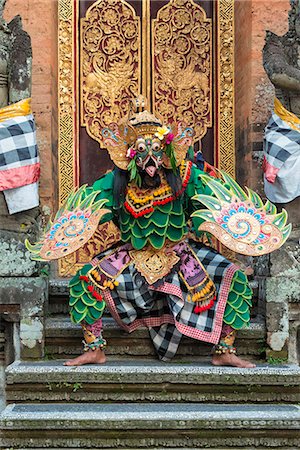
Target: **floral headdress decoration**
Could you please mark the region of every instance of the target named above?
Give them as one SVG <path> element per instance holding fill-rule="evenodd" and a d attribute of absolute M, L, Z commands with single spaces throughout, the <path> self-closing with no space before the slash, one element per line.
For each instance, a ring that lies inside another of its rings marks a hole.
<path fill-rule="evenodd" d="M 192 143 L 193 132 L 192 128 L 186 126 L 184 122 L 173 123 L 166 126 L 156 116 L 145 109 L 146 100 L 141 96 L 133 100 L 131 109 L 127 117 L 122 120 L 118 123 L 111 123 L 109 127 L 102 130 L 103 139 L 111 158 L 117 167 L 123 170 L 129 170 L 131 174 L 130 178 L 135 178 L 136 165 L 134 163 L 136 153 L 134 146 L 138 136 L 155 136 L 162 141 L 163 151 L 163 167 L 176 171 L 177 168 L 185 158 L 188 150 Z"/>

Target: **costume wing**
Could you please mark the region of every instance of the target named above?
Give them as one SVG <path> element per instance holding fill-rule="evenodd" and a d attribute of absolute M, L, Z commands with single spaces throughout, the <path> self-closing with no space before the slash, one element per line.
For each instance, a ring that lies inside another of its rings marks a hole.
<path fill-rule="evenodd" d="M 27 240 L 25 242 L 26 247 L 32 254 L 31 258 L 34 260 L 52 260 L 67 256 L 80 248 L 90 239 L 97 229 L 100 220 L 103 215 L 111 211 L 103 207 L 107 200 L 103 199 L 96 201 L 95 200 L 100 191 L 92 190 L 85 185 L 76 191 L 70 194 L 63 206 L 59 210 L 56 215 L 54 221 L 50 221 L 46 228 L 42 239 L 33 245 Z"/>
<path fill-rule="evenodd" d="M 196 211 L 191 215 L 203 220 L 199 228 L 200 231 L 206 231 L 210 233 L 215 237 L 225 246 L 238 253 L 250 256 L 257 256 L 269 253 L 281 247 L 288 237 L 292 228 L 291 224 L 286 225 L 287 219 L 287 213 L 284 209 L 279 213 L 274 205 L 268 201 L 264 204 L 259 195 L 250 189 L 246 188 L 247 193 L 225 172 L 219 171 L 225 183 L 213 179 L 206 174 L 200 175 L 202 180 L 211 190 L 213 194 L 212 196 L 198 194 L 192 198 L 202 203 L 207 209 L 201 209 Z"/>

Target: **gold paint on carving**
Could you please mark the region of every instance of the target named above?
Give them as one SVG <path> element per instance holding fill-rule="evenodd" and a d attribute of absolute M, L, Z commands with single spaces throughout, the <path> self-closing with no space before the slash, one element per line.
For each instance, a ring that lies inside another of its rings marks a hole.
<path fill-rule="evenodd" d="M 217 83 L 218 83 L 218 106 L 217 115 L 219 123 L 218 128 L 218 144 L 217 152 L 218 168 L 225 171 L 234 178 L 236 177 L 235 130 L 234 89 L 234 73 L 235 69 L 234 60 L 234 0 L 218 0 L 217 20 L 218 22 L 217 45 L 217 51 L 219 67 Z M 236 254 L 219 243 L 219 251 L 228 259 L 233 262 L 236 258 Z"/>
<path fill-rule="evenodd" d="M 98 0 L 88 8 L 85 18 L 81 19 L 81 121 L 81 125 L 86 127 L 87 133 L 103 147 L 103 142 L 101 130 L 106 127 L 112 122 L 119 122 L 121 118 L 125 117 L 129 110 L 130 100 L 138 95 L 140 91 L 140 18 L 136 16 L 134 9 L 124 0 Z"/>
<path fill-rule="evenodd" d="M 218 5 L 218 22 L 219 26 L 218 35 L 218 50 L 217 52 L 219 60 L 218 87 L 219 87 L 218 108 L 217 115 L 219 122 L 218 132 L 219 136 L 218 142 L 219 142 L 218 154 L 219 168 L 225 171 L 235 178 L 235 138 L 234 101 L 234 0 L 219 0 Z"/>
<path fill-rule="evenodd" d="M 170 272 L 173 267 L 180 259 L 174 251 L 170 250 L 166 254 L 166 248 L 158 251 L 152 247 L 141 250 L 132 250 L 128 252 L 134 264 L 136 269 L 144 276 L 148 284 L 151 285 L 165 276 Z"/>
<path fill-rule="evenodd" d="M 151 44 L 150 40 L 151 22 L 151 13 L 150 0 L 143 0 L 142 3 L 142 58 L 142 95 L 149 101 L 148 108 L 151 109 L 150 100 L 151 102 Z"/>
<path fill-rule="evenodd" d="M 120 241 L 121 238 L 119 229 L 116 226 L 112 221 L 103 224 L 99 226 L 97 230 L 91 239 L 87 243 L 83 248 L 78 251 L 78 258 L 81 263 L 86 263 L 90 261 L 98 254 L 105 251 L 115 244 Z"/>
<path fill-rule="evenodd" d="M 152 46 L 153 54 L 152 65 L 153 69 L 152 88 L 153 103 L 156 114 L 162 117 L 165 123 L 176 122 L 182 120 L 194 129 L 194 137 L 196 142 L 205 135 L 208 127 L 212 127 L 212 20 L 206 16 L 204 9 L 192 0 L 172 0 L 158 11 L 157 17 L 152 23 Z"/>
<path fill-rule="evenodd" d="M 58 168 L 59 204 L 62 204 L 73 190 L 75 186 L 74 175 L 75 162 L 74 157 L 75 131 L 76 119 L 74 113 L 74 100 L 75 96 L 74 87 L 74 75 L 75 71 L 74 64 L 74 56 L 76 49 L 73 44 L 75 16 L 73 0 L 58 0 L 58 18 L 59 22 L 58 39 L 58 132 Z M 72 274 L 71 269 L 76 264 L 76 256 L 73 254 L 59 262 L 59 271 L 60 275 Z"/>

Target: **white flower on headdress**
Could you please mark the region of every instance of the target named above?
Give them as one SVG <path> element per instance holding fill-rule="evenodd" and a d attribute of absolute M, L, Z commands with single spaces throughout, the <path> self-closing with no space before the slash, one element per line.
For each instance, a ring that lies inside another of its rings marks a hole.
<path fill-rule="evenodd" d="M 161 140 L 163 140 L 166 134 L 167 134 L 171 131 L 165 126 L 161 127 L 158 127 L 157 129 L 157 133 L 156 131 L 155 136 L 156 136 Z"/>

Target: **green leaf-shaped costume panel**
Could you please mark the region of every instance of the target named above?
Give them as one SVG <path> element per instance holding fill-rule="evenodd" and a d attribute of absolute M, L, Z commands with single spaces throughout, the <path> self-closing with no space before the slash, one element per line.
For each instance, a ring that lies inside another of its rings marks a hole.
<path fill-rule="evenodd" d="M 244 328 L 248 326 L 250 321 L 250 309 L 252 305 L 252 291 L 249 285 L 246 275 L 242 271 L 238 270 L 234 275 L 232 281 L 228 298 L 225 310 L 223 321 L 234 329 L 238 330 L 239 329 Z"/>
<path fill-rule="evenodd" d="M 114 177 L 114 173 L 115 172 L 111 171 L 96 181 L 91 189 L 95 191 L 101 191 L 97 195 L 94 201 L 98 201 L 104 199 L 108 200 L 105 207 L 112 211 L 113 207 L 113 189 Z M 100 224 L 104 223 L 113 219 L 113 212 L 109 213 L 111 214 L 107 214 L 100 219 Z"/>
<path fill-rule="evenodd" d="M 180 241 L 187 231 L 185 223 L 185 217 L 181 198 L 164 205 L 156 206 L 153 212 L 140 217 L 134 218 L 124 207 L 122 210 L 120 216 L 120 227 L 122 239 L 123 242 L 130 242 L 135 249 L 141 249 L 150 244 L 156 249 L 160 249 L 164 246 L 166 239 L 175 242 Z"/>
<path fill-rule="evenodd" d="M 188 209 L 189 216 L 195 211 L 199 209 L 199 202 L 192 200 L 193 196 L 201 194 L 211 196 L 212 192 L 210 188 L 205 184 L 204 184 L 203 180 L 201 176 L 205 175 L 209 176 L 203 171 L 192 165 L 191 177 L 186 190 L 186 196 L 189 198 Z M 204 234 L 199 230 L 200 225 L 206 220 L 203 218 L 194 216 L 192 219 L 192 230 L 195 235 L 199 237 Z"/>
<path fill-rule="evenodd" d="M 87 290 L 87 283 L 83 280 L 80 279 L 81 276 L 85 276 L 88 272 L 88 271 L 92 269 L 92 265 L 87 264 L 77 272 L 75 276 L 71 279 L 69 284 L 70 292 L 70 300 L 69 300 L 71 320 L 75 323 L 79 323 L 83 321 L 89 324 L 93 324 L 96 320 L 101 318 L 105 307 L 105 301 L 100 301 L 93 297 L 92 293 Z"/>

